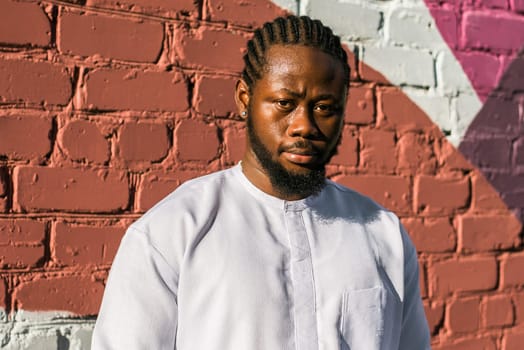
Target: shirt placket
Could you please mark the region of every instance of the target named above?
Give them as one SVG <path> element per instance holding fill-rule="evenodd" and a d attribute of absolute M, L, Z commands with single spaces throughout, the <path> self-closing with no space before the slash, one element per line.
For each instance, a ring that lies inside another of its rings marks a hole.
<path fill-rule="evenodd" d="M 291 277 L 293 286 L 294 296 L 295 342 L 297 350 L 311 350 L 318 349 L 318 343 L 314 280 L 310 246 L 302 214 L 303 210 L 286 205 L 286 221 L 290 244 L 290 253 Z"/>

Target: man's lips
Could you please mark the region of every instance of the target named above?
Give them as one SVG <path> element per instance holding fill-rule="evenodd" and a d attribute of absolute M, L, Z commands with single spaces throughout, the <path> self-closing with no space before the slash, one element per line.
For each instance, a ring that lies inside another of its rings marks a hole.
<path fill-rule="evenodd" d="M 283 157 L 287 160 L 293 163 L 298 164 L 306 165 L 311 164 L 316 162 L 318 158 L 318 153 L 312 150 L 306 149 L 289 149 L 282 152 Z"/>

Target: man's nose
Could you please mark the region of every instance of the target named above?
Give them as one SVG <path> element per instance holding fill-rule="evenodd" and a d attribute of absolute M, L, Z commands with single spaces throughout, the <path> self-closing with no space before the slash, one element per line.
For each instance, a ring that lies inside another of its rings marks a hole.
<path fill-rule="evenodd" d="M 308 138 L 309 137 L 317 137 L 319 134 L 319 130 L 314 118 L 313 113 L 308 108 L 302 107 L 297 107 L 290 117 L 288 128 L 287 130 L 288 136 Z"/>

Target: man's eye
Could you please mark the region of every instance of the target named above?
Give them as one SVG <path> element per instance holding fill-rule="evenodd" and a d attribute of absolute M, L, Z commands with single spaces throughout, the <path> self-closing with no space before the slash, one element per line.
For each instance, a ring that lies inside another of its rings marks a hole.
<path fill-rule="evenodd" d="M 279 108 L 284 109 L 289 109 L 293 107 L 293 105 L 292 101 L 288 100 L 277 100 L 276 103 Z"/>
<path fill-rule="evenodd" d="M 324 113 L 331 113 L 335 111 L 335 107 L 331 105 L 327 104 L 319 104 L 315 106 L 315 110 Z"/>

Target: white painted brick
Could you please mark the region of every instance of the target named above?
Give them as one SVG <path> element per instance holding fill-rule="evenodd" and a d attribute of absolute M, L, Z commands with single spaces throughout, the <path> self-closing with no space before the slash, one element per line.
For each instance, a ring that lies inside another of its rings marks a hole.
<path fill-rule="evenodd" d="M 299 13 L 298 12 L 298 0 L 272 0 L 272 2 L 276 4 L 282 8 L 287 10 L 295 14 Z"/>
<path fill-rule="evenodd" d="M 72 332 L 71 337 L 70 350 L 91 350 L 91 342 L 93 330 L 93 326 L 89 328 L 79 328 Z"/>
<path fill-rule="evenodd" d="M 47 332 L 35 331 L 30 331 L 23 334 L 16 334 L 11 337 L 9 343 L 2 349 L 9 350 L 19 350 L 23 349 L 28 350 L 58 350 L 58 337 L 56 333 L 55 334 Z"/>
<path fill-rule="evenodd" d="M 424 91 L 420 91 L 420 89 L 403 88 L 404 93 L 423 110 L 430 119 L 443 131 L 450 132 L 453 128 L 454 123 L 450 111 L 450 97 L 436 95 L 434 91 L 428 92 Z"/>
<path fill-rule="evenodd" d="M 435 85 L 434 72 L 434 61 L 430 53 L 424 51 L 395 47 L 383 47 L 365 46 L 363 52 L 363 58 L 364 62 L 385 76 L 392 83 L 396 85 L 410 85 L 428 87 L 432 87 Z"/>
<path fill-rule="evenodd" d="M 385 22 L 385 34 L 386 40 L 394 44 L 401 44 L 408 45 L 415 48 L 420 48 L 437 49 L 447 47 L 442 38 L 434 21 L 427 7 L 419 7 L 413 8 L 395 7 L 386 15 Z"/>
<path fill-rule="evenodd" d="M 478 97 L 475 93 L 467 94 L 469 93 L 461 93 L 454 99 L 456 104 L 452 105 L 454 108 L 454 113 L 456 117 L 456 123 L 454 132 L 459 138 L 461 140 L 468 128 L 471 123 L 482 107 L 482 103 Z"/>
<path fill-rule="evenodd" d="M 376 39 L 380 37 L 379 28 L 382 19 L 382 15 L 380 11 L 376 9 L 364 7 L 363 5 L 355 4 L 333 0 L 317 1 L 319 0 L 300 1 L 301 13 L 320 20 L 325 24 L 331 27 L 335 33 L 343 39 L 351 40 L 360 39 Z"/>
<path fill-rule="evenodd" d="M 450 51 L 446 50 L 438 53 L 436 60 L 436 70 L 438 89 L 445 94 L 455 94 L 460 91 L 465 92 L 473 92 L 473 89 L 469 80 L 465 74 L 460 64 L 453 54 Z"/>
<path fill-rule="evenodd" d="M 7 322 L 0 325 L 0 350 L 7 350 L 23 349 L 38 350 L 89 350 L 91 346 L 91 337 L 94 326 L 94 320 L 85 320 L 74 318 L 67 312 L 42 312 L 18 311 L 14 315 L 10 315 Z"/>

